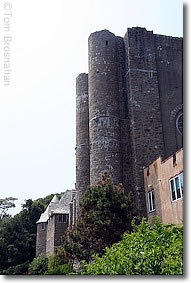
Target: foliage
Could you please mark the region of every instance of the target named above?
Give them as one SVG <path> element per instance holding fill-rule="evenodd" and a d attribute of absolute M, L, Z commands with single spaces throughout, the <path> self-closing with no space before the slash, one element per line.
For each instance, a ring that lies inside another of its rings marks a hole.
<path fill-rule="evenodd" d="M 95 254 L 93 261 L 86 266 L 82 274 L 91 275 L 168 275 L 183 275 L 183 227 L 172 225 L 166 225 L 162 224 L 157 220 L 152 227 L 144 218 L 139 226 L 133 224 L 134 230 L 132 234 L 124 233 L 122 240 L 118 243 L 113 244 L 111 248 L 105 248 L 105 254 L 102 258 Z"/>
<path fill-rule="evenodd" d="M 68 263 L 60 265 L 55 265 L 55 267 L 49 270 L 48 268 L 48 271 L 44 273 L 46 274 L 44 275 L 70 275 L 73 271 L 72 265 L 71 263 Z"/>
<path fill-rule="evenodd" d="M 35 256 L 36 244 L 36 222 L 40 217 L 41 213 L 44 211 L 47 206 L 47 200 L 51 196 L 47 196 L 44 202 L 42 198 L 33 202 L 31 199 L 27 200 L 23 206 L 22 211 L 13 217 L 3 217 L 0 223 L 0 273 L 1 273 L 7 270 L 13 272 L 19 270 L 15 267 L 24 264 L 29 261 L 30 263 Z"/>
<path fill-rule="evenodd" d="M 1 254 L 0 265 L 0 270 L 4 269 L 8 269 L 10 267 L 20 264 L 22 264 L 27 261 L 32 261 L 35 255 L 36 233 L 36 221 L 39 219 L 40 215 L 44 208 L 42 206 L 32 202 L 31 200 L 28 200 L 24 209 L 18 214 L 11 218 L 1 222 L 0 229 L 0 250 Z"/>
<path fill-rule="evenodd" d="M 41 203 L 43 204 L 45 208 L 47 207 L 53 198 L 55 194 L 49 194 L 51 195 L 45 196 L 47 197 L 37 199 L 36 202 Z M 63 193 L 57 194 L 59 193 L 56 194 L 58 197 L 59 199 Z"/>
<path fill-rule="evenodd" d="M 17 265 L 10 267 L 6 270 L 4 270 L 0 273 L 3 275 L 24 275 L 28 274 L 29 262 L 30 261 L 26 261 L 25 263 Z"/>
<path fill-rule="evenodd" d="M 67 263 L 62 264 L 56 261 L 52 264 L 53 263 L 48 264 L 48 271 L 44 273 L 46 274 L 44 275 L 67 275 L 73 272 L 72 263 L 69 262 Z M 48 259 L 51 261 L 51 258 Z"/>
<path fill-rule="evenodd" d="M 47 257 L 43 255 L 33 259 L 33 260 L 29 267 L 29 274 L 34 275 L 67 275 L 73 272 L 72 264 L 68 262 L 57 254 L 53 254 Z"/>
<path fill-rule="evenodd" d="M 87 188 L 80 205 L 80 214 L 78 220 L 77 225 L 75 230 L 70 229 L 64 238 L 63 246 L 66 252 L 70 255 L 72 259 L 76 257 L 80 260 L 84 259 L 88 262 L 91 258 L 92 254 L 96 253 L 100 255 L 103 254 L 104 249 L 106 246 L 110 246 L 121 239 L 122 234 L 126 231 L 131 231 L 131 221 L 135 212 L 135 206 L 133 202 L 133 198 L 131 194 L 127 196 L 125 195 L 123 185 L 113 185 L 108 177 L 105 173 L 100 181 L 94 186 Z"/>
<path fill-rule="evenodd" d="M 29 274 L 34 275 L 44 275 L 47 270 L 48 272 L 48 258 L 46 256 L 42 255 L 36 258 L 34 258 L 34 259 L 30 265 L 29 266 Z"/>
<path fill-rule="evenodd" d="M 66 275 L 72 272 L 73 272 L 72 264 L 68 261 L 68 259 L 65 255 L 65 253 L 61 247 L 58 247 L 57 251 L 52 256 L 51 254 L 48 258 L 48 271 L 45 273 L 51 275 L 56 274 L 54 275 L 59 274 Z"/>
<path fill-rule="evenodd" d="M 7 215 L 7 213 L 8 209 L 15 207 L 14 201 L 18 200 L 16 199 L 18 198 L 9 197 L 8 198 L 2 199 L 0 199 L 0 220 L 3 220 L 1 219 Z"/>

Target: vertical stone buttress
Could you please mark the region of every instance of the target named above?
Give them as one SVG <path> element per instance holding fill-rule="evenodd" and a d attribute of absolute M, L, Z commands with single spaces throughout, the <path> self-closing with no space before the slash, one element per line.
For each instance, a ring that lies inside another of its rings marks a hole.
<path fill-rule="evenodd" d="M 126 62 L 125 47 L 123 38 L 120 37 L 116 37 L 117 41 L 117 49 L 116 47 L 117 55 L 117 66 L 118 76 L 119 98 L 119 105 L 120 117 L 121 139 L 121 149 L 122 157 L 121 155 L 122 165 L 123 179 L 123 183 L 126 193 L 133 191 L 134 186 L 134 182 L 132 166 L 132 159 L 130 139 L 130 127 L 128 111 L 128 106 L 126 78 Z"/>
<path fill-rule="evenodd" d="M 76 192 L 77 196 L 76 197 L 77 201 L 76 205 L 78 210 L 80 200 L 85 190 L 90 183 L 90 170 L 89 147 L 89 119 L 88 96 L 88 74 L 82 73 L 77 77 L 76 82 Z"/>
<path fill-rule="evenodd" d="M 155 53 L 154 38 L 153 33 L 143 28 L 133 28 L 128 30 L 124 38 L 126 49 L 126 74 L 128 93 L 128 107 L 130 122 L 131 146 L 133 163 L 132 163 L 134 179 L 134 186 L 136 205 L 140 216 L 146 216 L 146 206 L 144 188 L 143 168 L 154 161 L 160 155 L 164 155 L 164 146 L 162 124 L 161 120 L 160 101 L 156 63 Z"/>
<path fill-rule="evenodd" d="M 120 129 L 119 93 L 118 80 L 116 44 L 116 39 L 115 35 L 105 29 L 104 31 L 96 32 L 90 35 L 88 42 L 89 60 L 89 119 L 90 147 L 90 184 L 92 185 L 100 179 L 102 173 L 107 172 L 114 183 L 122 183 L 123 180 L 122 175 L 121 148 Z"/>

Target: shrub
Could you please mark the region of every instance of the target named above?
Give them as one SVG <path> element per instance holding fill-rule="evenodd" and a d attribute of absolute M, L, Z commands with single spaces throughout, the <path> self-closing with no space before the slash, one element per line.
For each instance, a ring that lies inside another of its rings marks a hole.
<path fill-rule="evenodd" d="M 47 270 L 48 272 L 48 258 L 46 256 L 42 255 L 36 258 L 34 258 L 34 259 L 30 265 L 29 266 L 29 274 L 34 275 L 44 275 Z"/>
<path fill-rule="evenodd" d="M 73 272 L 72 264 L 68 262 L 63 258 L 63 259 L 58 255 L 57 254 L 53 254 L 48 257 L 48 271 L 45 272 L 46 275 L 68 275 L 68 274 Z"/>
<path fill-rule="evenodd" d="M 63 246 L 65 251 L 74 259 L 90 261 L 92 254 L 96 253 L 102 255 L 106 246 L 110 246 L 115 242 L 119 241 L 125 231 L 131 231 L 131 222 L 135 213 L 135 207 L 132 194 L 125 195 L 123 186 L 121 184 L 117 185 L 113 185 L 108 175 L 104 174 L 101 180 L 94 186 L 87 188 L 80 205 L 80 214 L 77 221 L 77 225 L 75 230 L 69 230 L 64 238 Z"/>
<path fill-rule="evenodd" d="M 29 262 L 28 260 L 27 262 L 26 262 L 22 264 L 17 265 L 10 267 L 7 269 L 0 272 L 3 275 L 21 275 L 28 274 Z"/>
<path fill-rule="evenodd" d="M 72 264 L 70 263 L 65 263 L 67 264 L 57 265 L 53 268 L 47 270 L 49 271 L 45 272 L 45 275 L 68 275 L 72 273 L 73 271 Z"/>
<path fill-rule="evenodd" d="M 134 229 L 132 234 L 124 233 L 122 240 L 118 243 L 113 244 L 111 248 L 105 248 L 105 254 L 102 258 L 95 254 L 93 261 L 85 267 L 82 274 L 91 275 L 144 275 L 183 275 L 183 227 L 172 225 L 166 225 L 162 224 L 157 220 L 152 227 L 144 218 L 139 226 L 133 224 Z"/>

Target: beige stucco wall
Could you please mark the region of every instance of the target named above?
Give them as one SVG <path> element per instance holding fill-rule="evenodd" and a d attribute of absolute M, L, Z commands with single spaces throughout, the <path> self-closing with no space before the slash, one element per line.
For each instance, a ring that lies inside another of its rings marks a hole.
<path fill-rule="evenodd" d="M 161 222 L 166 224 L 168 223 L 179 224 L 183 224 L 183 199 L 179 199 L 175 201 L 171 201 L 171 196 L 169 182 L 170 179 L 183 172 L 183 148 L 176 153 L 176 161 L 173 165 L 173 156 L 172 156 L 162 162 L 160 157 L 155 161 L 147 168 L 144 169 L 145 191 L 146 195 L 147 207 L 148 209 L 148 192 L 152 189 L 154 189 L 156 211 L 152 212 L 148 212 L 148 218 L 153 222 L 156 215 L 160 217 Z M 148 174 L 148 169 L 149 171 L 149 177 Z"/>

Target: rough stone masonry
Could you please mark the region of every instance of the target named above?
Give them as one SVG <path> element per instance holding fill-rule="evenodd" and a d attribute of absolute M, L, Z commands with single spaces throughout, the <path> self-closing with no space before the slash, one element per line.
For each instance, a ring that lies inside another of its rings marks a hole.
<path fill-rule="evenodd" d="M 108 172 L 113 182 L 123 184 L 127 194 L 130 190 L 134 193 L 136 205 L 140 216 L 146 216 L 146 207 L 144 187 L 143 169 L 160 156 L 166 158 L 182 147 L 182 113 L 183 85 L 182 81 L 183 49 L 183 39 L 169 36 L 158 35 L 143 28 L 128 28 L 124 38 L 115 35 L 107 30 L 91 33 L 88 42 L 89 74 L 82 73 L 78 76 L 76 82 L 76 176 L 77 206 L 88 184 L 92 185 L 99 180 L 103 172 Z"/>

